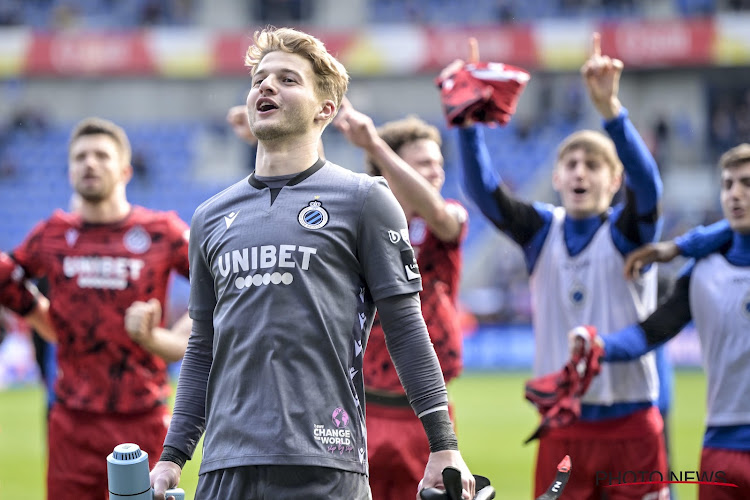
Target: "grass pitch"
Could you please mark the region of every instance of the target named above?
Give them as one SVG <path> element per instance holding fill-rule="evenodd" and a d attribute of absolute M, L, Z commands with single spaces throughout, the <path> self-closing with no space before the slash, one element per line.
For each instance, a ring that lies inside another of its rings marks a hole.
<path fill-rule="evenodd" d="M 536 412 L 523 398 L 523 384 L 530 374 L 494 372 L 490 373 L 467 373 L 452 383 L 449 390 L 457 411 L 456 417 L 459 440 L 463 455 L 471 470 L 490 478 L 498 491 L 498 500 L 527 500 L 532 498 L 532 480 L 535 446 L 522 444 L 538 423 Z M 0 499 L 15 500 L 44 500 L 45 453 L 44 395 L 41 388 L 29 387 L 0 392 Z M 698 470 L 705 411 L 705 377 L 700 371 L 677 371 L 675 379 L 675 399 L 671 421 L 672 431 L 672 470 Z M 198 449 L 195 460 L 189 461 L 183 472 L 180 486 L 185 489 L 187 498 L 192 500 L 195 490 L 200 453 Z M 695 500 L 697 496 L 697 485 L 677 485 L 678 500 Z"/>

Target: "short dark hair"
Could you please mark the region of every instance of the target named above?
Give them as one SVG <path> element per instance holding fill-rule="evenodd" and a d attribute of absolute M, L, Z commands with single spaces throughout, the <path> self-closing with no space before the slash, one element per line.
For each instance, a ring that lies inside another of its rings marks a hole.
<path fill-rule="evenodd" d="M 74 128 L 71 134 L 69 142 L 69 152 L 71 146 L 78 138 L 88 135 L 97 135 L 101 134 L 106 135 L 112 138 L 120 151 L 123 160 L 126 164 L 130 164 L 132 155 L 131 145 L 125 132 L 121 127 L 108 120 L 96 117 L 89 117 L 80 121 Z"/>

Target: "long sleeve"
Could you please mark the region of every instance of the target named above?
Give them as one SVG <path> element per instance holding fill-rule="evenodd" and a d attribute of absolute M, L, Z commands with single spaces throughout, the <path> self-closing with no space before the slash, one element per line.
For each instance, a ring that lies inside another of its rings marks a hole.
<path fill-rule="evenodd" d="M 605 361 L 627 361 L 637 358 L 661 345 L 679 333 L 692 318 L 689 302 L 689 291 L 690 275 L 688 271 L 678 280 L 672 293 L 652 314 L 641 323 L 629 326 L 613 334 L 603 336 L 605 355 Z"/>
<path fill-rule="evenodd" d="M 502 182 L 500 175 L 496 173 L 492 166 L 481 127 L 459 128 L 459 138 L 462 160 L 463 185 L 467 194 L 489 220 L 500 230 L 522 247 L 527 263 L 527 270 L 533 268 L 552 221 L 552 207 L 539 203 L 527 203 L 516 198 Z"/>
<path fill-rule="evenodd" d="M 724 246 L 729 245 L 732 240 L 733 233 L 726 218 L 707 226 L 698 226 L 678 237 L 674 241 L 683 256 L 698 259 L 705 257 Z"/>
<path fill-rule="evenodd" d="M 200 321 L 194 320 L 191 334 L 181 367 L 173 414 L 168 433 L 164 444 L 180 451 L 188 456 L 192 455 L 205 429 L 205 408 L 207 385 L 213 358 L 213 330 L 212 321 Z"/>
<path fill-rule="evenodd" d="M 623 108 L 620 115 L 604 124 L 605 129 L 614 143 L 619 157 L 624 166 L 625 182 L 625 202 L 616 207 L 613 214 L 613 238 L 620 252 L 624 255 L 639 246 L 659 239 L 663 222 L 660 213 L 660 206 L 663 187 L 657 164 L 643 140 L 629 119 L 627 110 Z"/>

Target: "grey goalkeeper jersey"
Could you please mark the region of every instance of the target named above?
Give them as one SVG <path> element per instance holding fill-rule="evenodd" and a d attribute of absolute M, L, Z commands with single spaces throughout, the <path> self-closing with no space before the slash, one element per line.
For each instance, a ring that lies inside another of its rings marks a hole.
<path fill-rule="evenodd" d="M 206 395 L 206 425 L 201 472 L 246 465 L 285 464 L 322 466 L 367 473 L 366 438 L 363 404 L 362 356 L 375 311 L 374 300 L 421 290 L 421 281 L 409 240 L 405 215 L 383 179 L 354 173 L 329 162 L 319 162 L 291 180 L 272 201 L 272 191 L 252 175 L 203 203 L 194 213 L 190 243 L 191 289 L 189 313 L 195 319 L 214 321 L 213 358 Z"/>

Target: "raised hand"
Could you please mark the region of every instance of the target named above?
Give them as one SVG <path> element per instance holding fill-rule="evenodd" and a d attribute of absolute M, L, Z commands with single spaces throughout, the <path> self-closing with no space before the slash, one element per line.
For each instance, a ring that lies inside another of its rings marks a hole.
<path fill-rule="evenodd" d="M 592 53 L 581 69 L 581 73 L 587 88 L 592 103 L 603 117 L 609 120 L 619 115 L 621 105 L 618 97 L 619 89 L 619 82 L 623 67 L 622 61 L 601 55 L 600 34 L 595 32 L 592 37 Z"/>
<path fill-rule="evenodd" d="M 658 262 L 664 263 L 669 262 L 679 255 L 679 247 L 672 241 L 659 242 L 646 244 L 630 252 L 626 257 L 624 267 L 624 272 L 626 279 L 635 279 L 639 277 L 643 268 L 653 263 Z"/>
<path fill-rule="evenodd" d="M 468 39 L 469 49 L 469 56 L 467 60 L 460 59 L 456 59 L 450 63 L 444 68 L 441 71 L 437 80 L 443 80 L 450 77 L 466 64 L 479 62 L 479 54 L 478 43 L 475 37 L 471 37 Z"/>
<path fill-rule="evenodd" d="M 370 117 L 354 109 L 349 100 L 345 98 L 342 102 L 341 109 L 332 123 L 352 144 L 365 150 L 367 150 L 374 145 L 379 136 L 372 120 Z"/>
<path fill-rule="evenodd" d="M 232 128 L 235 135 L 244 141 L 252 145 L 257 144 L 257 139 L 252 132 L 250 128 L 247 113 L 247 109 L 246 105 L 239 105 L 229 108 L 226 119 Z"/>

